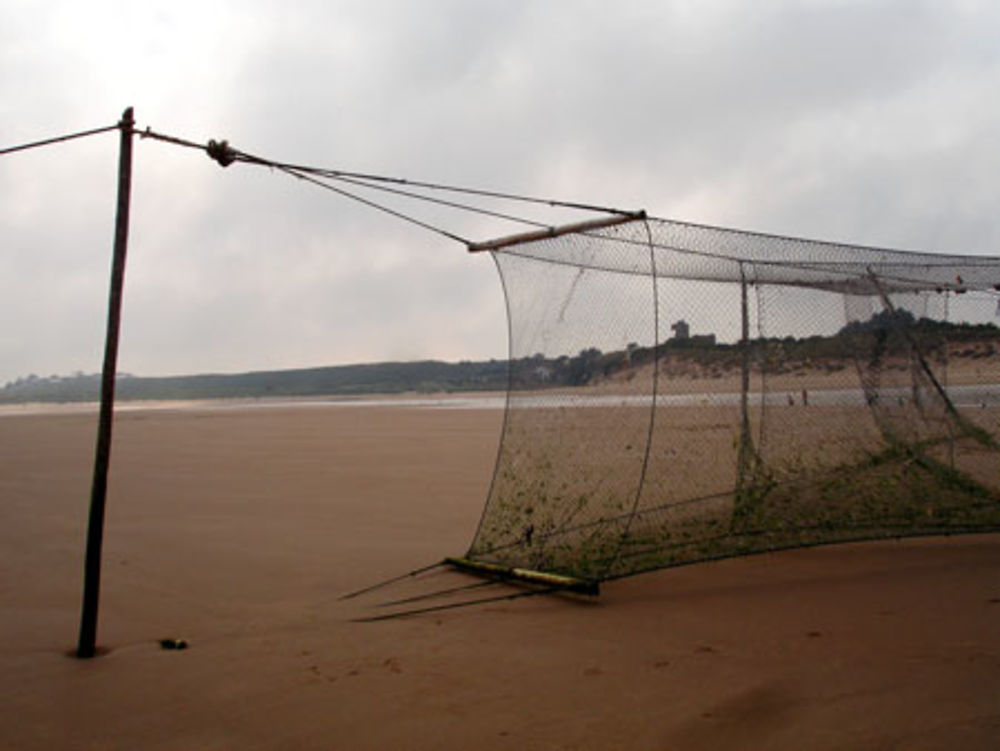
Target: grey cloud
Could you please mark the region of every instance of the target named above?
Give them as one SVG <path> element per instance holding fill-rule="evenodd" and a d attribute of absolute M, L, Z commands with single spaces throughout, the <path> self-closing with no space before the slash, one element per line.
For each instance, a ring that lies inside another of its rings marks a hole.
<path fill-rule="evenodd" d="M 131 65 L 120 81 L 111 76 L 113 47 L 105 38 L 66 42 L 65 4 L 19 9 L 0 32 L 0 144 L 112 121 L 126 104 L 136 104 L 140 124 L 199 140 L 228 137 L 239 148 L 284 160 L 622 206 L 695 221 L 917 249 L 997 254 L 1000 239 L 994 212 L 1000 157 L 995 135 L 999 121 L 1000 50 L 995 43 L 1000 7 L 989 2 L 622 2 L 614 7 L 596 2 L 357 2 L 213 4 L 197 27 L 184 22 L 192 7 L 163 3 L 132 8 L 123 27 L 101 2 L 93 7 L 111 37 L 127 32 Z M 252 369 L 405 357 L 502 356 L 505 330 L 499 286 L 488 257 L 468 257 L 462 246 L 267 170 L 238 165 L 222 170 L 199 153 L 139 140 L 122 367 L 141 373 Z M 113 211 L 114 137 L 103 140 L 0 160 L 0 187 L 9 198 L 0 209 L 0 283 L 5 321 L 21 333 L 0 345 L 0 382 L 30 372 L 97 369 Z M 513 231 L 515 226 L 382 199 L 476 240 Z M 563 221 L 577 215 L 544 213 L 546 220 Z"/>

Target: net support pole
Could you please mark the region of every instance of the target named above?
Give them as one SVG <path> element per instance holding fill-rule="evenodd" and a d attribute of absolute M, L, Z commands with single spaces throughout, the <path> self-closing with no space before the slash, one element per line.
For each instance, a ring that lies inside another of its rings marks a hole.
<path fill-rule="evenodd" d="M 739 445 L 737 455 L 737 472 L 733 513 L 731 520 L 731 533 L 738 533 L 744 528 L 754 511 L 755 502 L 753 496 L 755 451 L 752 442 L 749 414 L 750 362 L 750 338 L 748 288 L 744 265 L 740 262 L 741 308 L 741 335 L 740 342 L 741 364 Z"/>
<path fill-rule="evenodd" d="M 950 355 L 949 350 L 950 349 L 948 337 L 946 333 L 944 337 L 943 354 L 942 385 L 947 394 L 949 385 Z M 946 425 L 949 437 L 949 465 L 954 471 L 955 467 L 955 433 L 954 426 L 951 421 L 946 421 Z M 946 289 L 944 292 L 944 319 L 947 324 L 951 326 L 950 313 L 950 290 Z"/>
<path fill-rule="evenodd" d="M 97 654 L 96 643 L 103 535 L 107 487 L 110 458 L 117 358 L 126 254 L 128 238 L 134 121 L 133 107 L 125 110 L 119 123 L 120 143 L 117 204 L 106 335 L 101 387 L 101 396 L 86 546 L 83 601 L 79 636 L 76 657 L 91 658 Z"/>
<path fill-rule="evenodd" d="M 462 557 L 447 557 L 443 562 L 462 571 L 502 581 L 523 583 L 550 587 L 555 590 L 572 592 L 595 597 L 599 594 L 599 582 L 552 573 L 518 568 L 511 568 Z"/>
<path fill-rule="evenodd" d="M 616 216 L 591 220 L 513 235 L 488 241 L 476 243 L 468 243 L 467 247 L 470 253 L 499 250 L 511 246 L 555 238 L 567 234 L 592 232 L 639 220 L 645 219 L 647 213 L 643 210 L 635 212 L 621 212 Z"/>
<path fill-rule="evenodd" d="M 971 437 L 982 445 L 994 449 L 998 448 L 997 443 L 988 431 L 964 418 L 958 411 L 947 392 L 943 387 L 930 366 L 917 341 L 909 327 L 900 325 L 900 330 L 907 341 L 921 371 L 928 380 L 944 406 L 946 413 L 962 431 L 964 435 Z M 868 271 L 869 277 L 882 302 L 885 309 L 892 315 L 894 319 L 898 319 L 899 313 L 873 269 L 869 267 Z"/>
<path fill-rule="evenodd" d="M 738 487 L 744 487 L 749 473 L 751 457 L 751 433 L 749 415 L 750 357 L 748 288 L 744 267 L 741 262 L 740 267 L 741 299 L 741 380 L 740 403 L 741 412 L 740 443 L 738 461 Z"/>

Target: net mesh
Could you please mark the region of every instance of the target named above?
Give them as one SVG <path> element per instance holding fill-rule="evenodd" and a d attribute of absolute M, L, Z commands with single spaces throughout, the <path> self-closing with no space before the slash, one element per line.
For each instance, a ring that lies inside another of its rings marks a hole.
<path fill-rule="evenodd" d="M 652 219 L 639 220 L 509 244 L 492 250 L 506 294 L 510 336 L 510 389 L 498 461 L 483 515 L 467 558 L 496 565 L 556 573 L 596 581 L 672 565 L 775 549 L 856 539 L 1000 529 L 1000 259 L 921 254 L 779 237 Z"/>

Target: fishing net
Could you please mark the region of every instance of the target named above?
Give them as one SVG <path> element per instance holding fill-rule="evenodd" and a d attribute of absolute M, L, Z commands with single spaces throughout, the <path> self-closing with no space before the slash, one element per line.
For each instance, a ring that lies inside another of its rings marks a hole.
<path fill-rule="evenodd" d="M 656 219 L 626 218 L 483 244 L 492 252 L 505 289 L 510 333 L 509 394 L 497 466 L 481 521 L 465 560 L 502 570 L 523 569 L 596 582 L 662 567 L 777 549 L 850 540 L 1000 530 L 1000 258 L 919 254 L 742 232 Z"/>

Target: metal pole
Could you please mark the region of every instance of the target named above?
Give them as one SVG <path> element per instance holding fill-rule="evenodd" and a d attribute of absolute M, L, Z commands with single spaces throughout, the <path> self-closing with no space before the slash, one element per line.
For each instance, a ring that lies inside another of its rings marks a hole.
<path fill-rule="evenodd" d="M 741 423 L 739 457 L 739 486 L 743 487 L 750 469 L 751 455 L 751 431 L 750 427 L 748 395 L 750 383 L 750 356 L 748 287 L 743 263 L 740 267 L 741 287 L 741 397 Z"/>
<path fill-rule="evenodd" d="M 120 149 L 116 219 L 103 370 L 100 409 L 90 507 L 85 564 L 83 601 L 77 657 L 88 658 L 95 656 L 104 518 L 111 444 L 117 358 L 125 264 L 128 235 L 134 119 L 133 108 L 129 107 L 124 112 L 120 123 Z"/>

